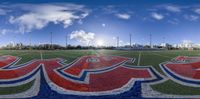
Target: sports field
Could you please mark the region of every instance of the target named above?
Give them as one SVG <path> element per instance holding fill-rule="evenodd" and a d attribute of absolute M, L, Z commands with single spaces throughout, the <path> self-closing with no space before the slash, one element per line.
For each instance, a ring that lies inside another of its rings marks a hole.
<path fill-rule="evenodd" d="M 129 58 L 133 58 L 136 60 L 132 63 L 127 63 L 128 65 L 135 66 L 152 66 L 162 75 L 167 78 L 168 78 L 161 68 L 160 68 L 159 64 L 170 60 L 178 56 L 200 56 L 200 51 L 179 51 L 181 50 L 173 51 L 128 51 L 108 50 L 56 50 L 52 51 L 40 50 L 0 50 L 0 54 L 1 56 L 8 55 L 16 56 L 21 58 L 21 60 L 14 65 L 18 65 L 24 63 L 25 63 L 34 59 L 41 59 L 41 60 L 45 59 L 60 58 L 64 59 L 64 63 L 68 64 L 69 63 L 82 56 L 91 55 L 110 55 L 121 56 Z M 180 84 L 177 83 L 170 79 L 167 79 L 167 80 L 161 83 L 151 85 L 152 89 L 159 92 L 167 94 L 182 95 L 200 95 L 200 88 L 198 87 L 193 87 Z M 33 84 L 34 80 L 30 82 L 19 86 L 13 87 L 0 87 L 0 94 L 3 95 L 11 94 L 15 93 L 19 93 L 29 89 Z"/>

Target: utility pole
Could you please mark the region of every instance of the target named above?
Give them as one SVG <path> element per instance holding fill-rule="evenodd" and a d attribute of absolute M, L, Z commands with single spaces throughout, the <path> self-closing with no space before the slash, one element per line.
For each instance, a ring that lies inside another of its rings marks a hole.
<path fill-rule="evenodd" d="M 30 35 L 30 39 L 29 37 L 30 42 L 29 47 L 30 45 L 29 50 L 31 50 L 31 43 L 32 45 L 31 40 L 31 32 Z"/>
<path fill-rule="evenodd" d="M 51 45 L 50 49 L 53 49 L 52 40 L 52 33 L 51 31 L 51 37 L 50 39 L 51 41 L 50 40 L 51 44 L 50 47 Z"/>
<path fill-rule="evenodd" d="M 150 32 L 150 39 L 149 37 L 150 41 L 150 48 L 152 48 L 152 34 Z"/>
<path fill-rule="evenodd" d="M 130 49 L 132 46 L 131 41 L 132 37 L 131 33 L 129 36 L 130 36 Z"/>
<path fill-rule="evenodd" d="M 13 43 L 12 47 L 15 48 L 17 43 L 16 42 L 16 34 L 13 38 Z M 11 50 L 11 47 L 10 48 Z"/>
<path fill-rule="evenodd" d="M 16 36 L 14 36 L 13 45 L 13 47 L 16 46 L 17 42 L 16 44 Z"/>
<path fill-rule="evenodd" d="M 165 37 L 163 37 L 163 43 L 165 43 Z"/>
<path fill-rule="evenodd" d="M 165 37 L 163 37 L 163 47 L 167 47 L 167 45 L 165 41 Z"/>
<path fill-rule="evenodd" d="M 91 42 L 92 41 L 88 41 L 87 45 L 89 48 L 89 46 Z"/>

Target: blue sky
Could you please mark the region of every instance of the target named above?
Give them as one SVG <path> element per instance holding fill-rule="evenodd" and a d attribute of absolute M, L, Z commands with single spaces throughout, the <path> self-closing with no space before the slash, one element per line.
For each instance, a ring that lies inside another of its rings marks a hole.
<path fill-rule="evenodd" d="M 1 0 L 0 5 L 0 46 L 6 45 L 11 42 L 29 44 L 31 37 L 32 44 L 50 43 L 50 32 L 54 33 L 53 34 L 53 43 L 65 46 L 65 38 L 67 34 L 69 43 L 69 44 L 74 45 L 111 45 L 116 46 L 116 37 L 119 36 L 120 38 L 120 45 L 128 45 L 129 41 L 129 34 L 132 34 L 132 43 L 145 44 L 149 44 L 149 35 L 151 32 L 153 40 L 152 39 L 153 44 L 158 44 L 163 43 L 163 38 L 165 38 L 165 42 L 172 44 L 176 44 L 180 43 L 185 40 L 194 42 L 195 43 L 200 43 L 200 34 L 199 30 L 200 22 L 200 1 L 196 0 L 181 0 L 177 1 L 171 0 L 64 0 L 42 0 L 38 1 L 34 0 Z"/>

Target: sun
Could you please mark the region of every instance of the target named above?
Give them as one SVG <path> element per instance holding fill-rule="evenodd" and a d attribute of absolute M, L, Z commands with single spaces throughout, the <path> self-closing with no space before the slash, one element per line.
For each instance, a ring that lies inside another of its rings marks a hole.
<path fill-rule="evenodd" d="M 97 40 L 96 43 L 97 46 L 103 46 L 104 45 L 104 41 L 102 40 Z"/>

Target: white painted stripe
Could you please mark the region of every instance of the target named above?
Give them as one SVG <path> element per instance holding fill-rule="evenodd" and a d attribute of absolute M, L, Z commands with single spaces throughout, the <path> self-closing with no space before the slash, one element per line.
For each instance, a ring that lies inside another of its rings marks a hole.
<path fill-rule="evenodd" d="M 163 55 L 152 52 L 151 54 L 163 57 L 168 58 L 172 58 L 172 57 L 165 55 Z"/>
<path fill-rule="evenodd" d="M 200 71 L 200 68 L 195 69 L 198 71 Z"/>

